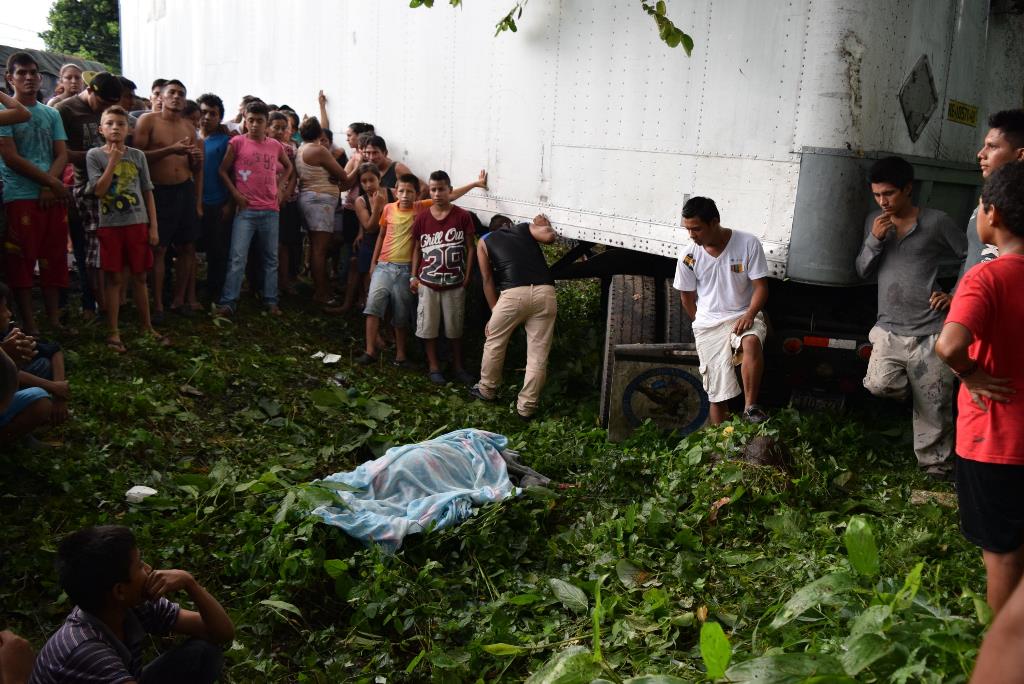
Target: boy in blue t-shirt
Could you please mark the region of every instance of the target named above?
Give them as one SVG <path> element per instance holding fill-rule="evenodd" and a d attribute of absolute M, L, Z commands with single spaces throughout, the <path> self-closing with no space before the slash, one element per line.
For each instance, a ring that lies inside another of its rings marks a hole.
<path fill-rule="evenodd" d="M 222 291 L 226 275 L 234 208 L 230 194 L 218 172 L 221 163 L 226 153 L 231 134 L 222 123 L 225 109 L 221 98 L 211 93 L 205 93 L 197 99 L 200 109 L 200 137 L 204 146 L 203 215 L 201 219 L 200 247 L 207 254 L 207 269 L 206 292 L 211 301 L 216 302 Z"/>

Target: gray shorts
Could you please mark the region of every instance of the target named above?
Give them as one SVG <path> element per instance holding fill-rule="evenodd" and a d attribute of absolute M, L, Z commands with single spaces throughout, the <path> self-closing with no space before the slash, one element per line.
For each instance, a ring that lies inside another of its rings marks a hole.
<path fill-rule="evenodd" d="M 414 297 L 409 288 L 410 265 L 385 262 L 378 262 L 371 278 L 364 314 L 384 318 L 390 306 L 392 312 L 392 325 L 397 328 L 405 328 L 410 327 L 414 303 Z"/>
<path fill-rule="evenodd" d="M 460 339 L 463 334 L 465 306 L 465 288 L 460 286 L 442 290 L 431 289 L 421 283 L 418 289 L 418 303 L 416 325 L 416 336 L 423 339 L 433 339 L 439 336 L 440 323 L 443 319 L 445 335 L 448 339 Z"/>
<path fill-rule="evenodd" d="M 333 233 L 335 211 L 338 204 L 338 195 L 308 191 L 299 192 L 298 202 L 307 228 L 310 232 L 320 232 Z"/>

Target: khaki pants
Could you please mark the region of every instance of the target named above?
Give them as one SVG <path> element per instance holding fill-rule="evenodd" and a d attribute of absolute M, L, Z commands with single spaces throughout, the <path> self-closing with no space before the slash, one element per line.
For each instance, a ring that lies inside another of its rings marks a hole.
<path fill-rule="evenodd" d="M 527 356 L 524 384 L 518 396 L 517 409 L 521 415 L 530 416 L 536 411 L 539 395 L 546 378 L 547 361 L 552 341 L 557 309 L 555 289 L 550 285 L 535 285 L 512 288 L 502 291 L 488 321 L 488 333 L 482 354 L 480 382 L 477 387 L 485 397 L 493 397 L 500 382 L 507 347 L 511 334 L 520 324 L 524 325 L 527 337 Z"/>
<path fill-rule="evenodd" d="M 919 466 L 930 472 L 943 472 L 953 467 L 954 427 L 952 409 L 955 382 L 952 373 L 936 355 L 934 349 L 938 334 L 916 337 L 899 336 L 875 325 L 868 335 L 873 347 L 863 384 L 873 395 L 885 398 L 904 399 L 910 392 L 913 399 L 913 444 Z"/>

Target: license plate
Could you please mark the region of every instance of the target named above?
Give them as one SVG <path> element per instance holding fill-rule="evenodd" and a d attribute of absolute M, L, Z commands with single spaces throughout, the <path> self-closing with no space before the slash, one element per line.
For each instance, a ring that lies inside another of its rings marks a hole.
<path fill-rule="evenodd" d="M 798 409 L 809 410 L 842 410 L 845 405 L 845 397 L 840 394 L 825 394 L 794 390 L 791 399 L 791 406 Z"/>

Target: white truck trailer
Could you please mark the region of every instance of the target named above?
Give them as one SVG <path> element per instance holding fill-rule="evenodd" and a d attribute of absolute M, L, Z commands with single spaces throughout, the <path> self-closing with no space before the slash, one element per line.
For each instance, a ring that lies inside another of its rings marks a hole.
<path fill-rule="evenodd" d="M 411 9 L 405 0 L 304 0 L 288 4 L 262 0 L 121 0 L 123 71 L 141 84 L 155 77 L 180 77 L 194 95 L 211 90 L 222 96 L 230 109 L 248 92 L 312 115 L 318 89 L 328 92 L 330 121 L 339 130 L 350 121 L 372 121 L 394 154 L 422 176 L 440 167 L 456 178 L 472 178 L 482 166 L 490 172 L 490 191 L 475 191 L 459 202 L 485 220 L 497 212 L 521 220 L 545 212 L 562 236 L 581 242 L 571 257 L 588 254 L 586 261 L 558 263 L 560 277 L 603 277 L 608 285 L 608 333 L 604 395 L 609 394 L 612 351 L 617 343 L 686 341 L 688 331 L 669 283 L 676 254 L 688 238 L 679 227 L 681 206 L 689 196 L 706 195 L 718 202 L 725 225 L 752 232 L 763 240 L 773 280 L 769 312 L 775 332 L 768 351 L 787 352 L 786 379 L 794 386 L 811 379 L 849 390 L 858 383 L 838 368 L 870 353 L 865 337 L 874 315 L 874 289 L 858 280 L 853 266 L 871 201 L 865 176 L 872 160 L 895 153 L 909 158 L 916 166 L 918 202 L 945 210 L 965 227 L 981 181 L 975 159 L 991 112 L 1021 105 L 1024 86 L 1023 3 L 1013 0 L 668 0 L 668 16 L 696 40 L 692 56 L 664 45 L 636 0 L 535 0 L 526 7 L 516 34 L 493 35 L 503 3 L 468 0 L 459 8 Z"/>

